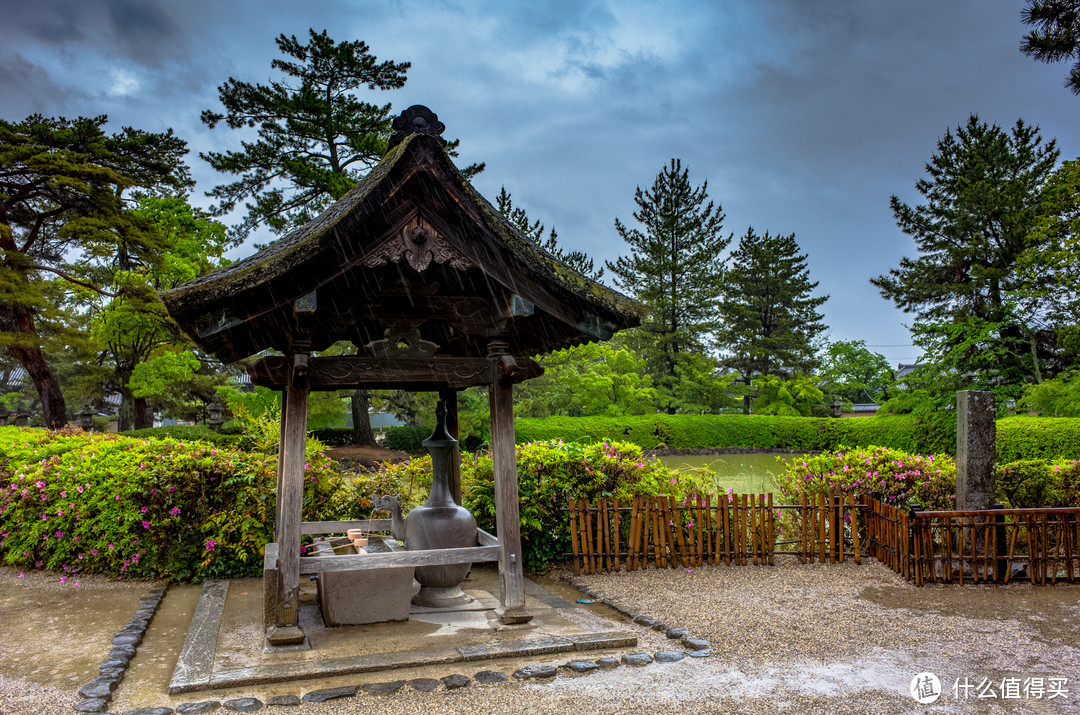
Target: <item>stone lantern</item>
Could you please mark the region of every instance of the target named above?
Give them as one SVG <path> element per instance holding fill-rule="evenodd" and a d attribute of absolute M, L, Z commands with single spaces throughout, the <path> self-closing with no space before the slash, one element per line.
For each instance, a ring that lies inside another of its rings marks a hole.
<path fill-rule="evenodd" d="M 839 398 L 835 398 L 829 405 L 831 411 L 830 416 L 834 418 L 838 418 L 842 417 L 843 413 L 843 402 L 838 399 Z"/>
<path fill-rule="evenodd" d="M 216 399 L 207 406 L 207 423 L 213 431 L 220 432 L 224 419 L 224 409 L 220 402 Z"/>
<path fill-rule="evenodd" d="M 84 405 L 75 415 L 79 427 L 86 431 L 91 431 L 93 427 L 93 418 L 94 414 L 88 405 Z"/>

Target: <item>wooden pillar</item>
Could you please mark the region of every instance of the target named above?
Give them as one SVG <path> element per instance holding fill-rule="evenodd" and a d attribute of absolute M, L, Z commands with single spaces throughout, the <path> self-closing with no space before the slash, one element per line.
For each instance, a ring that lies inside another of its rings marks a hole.
<path fill-rule="evenodd" d="M 461 484 L 461 452 L 460 443 L 456 443 L 453 448 L 450 460 L 448 474 L 448 484 L 450 492 L 455 502 L 461 506 L 462 501 Z M 457 390 L 451 389 L 440 390 L 440 399 L 445 405 L 447 409 L 447 431 L 455 440 L 459 440 L 459 416 L 457 396 Z"/>
<path fill-rule="evenodd" d="M 495 613 L 504 624 L 529 622 L 533 617 L 525 609 L 517 474 L 516 467 L 512 385 L 509 378 L 516 368 L 513 357 L 503 354 L 494 361 L 493 379 L 490 394 L 490 403 L 497 533 L 501 550 L 499 565 L 500 604 Z M 494 352 L 502 345 L 492 345 L 489 351 Z"/>
<path fill-rule="evenodd" d="M 275 624 L 267 633 L 267 640 L 273 646 L 297 645 L 304 642 L 305 635 L 298 625 L 299 591 L 302 507 L 308 395 L 307 373 L 308 354 L 296 354 L 294 358 L 290 380 L 285 392 L 283 410 L 285 421 L 281 446 L 281 472 L 278 499 L 280 518 L 277 532 L 279 580 Z"/>
<path fill-rule="evenodd" d="M 280 538 L 280 527 L 282 518 L 281 505 L 283 470 L 284 451 L 286 427 L 287 401 L 285 390 L 281 394 L 280 424 L 277 462 L 275 502 L 275 512 L 274 533 L 275 543 Z"/>

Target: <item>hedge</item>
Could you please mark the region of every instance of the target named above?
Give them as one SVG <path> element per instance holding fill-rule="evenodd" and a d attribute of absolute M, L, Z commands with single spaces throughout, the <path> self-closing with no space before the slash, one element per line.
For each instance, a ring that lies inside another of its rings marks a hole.
<path fill-rule="evenodd" d="M 997 420 L 997 460 L 998 464 L 1023 460 L 1041 459 L 1046 460 L 1067 460 L 1080 459 L 1080 418 L 1061 418 L 1017 416 Z"/>
<path fill-rule="evenodd" d="M 517 419 L 516 424 L 516 440 L 519 444 L 536 441 L 561 440 L 585 443 L 606 440 L 631 442 L 645 449 L 702 449 L 732 447 L 736 448 L 787 449 L 813 451 L 873 444 L 909 451 L 921 451 L 916 436 L 917 420 L 910 415 L 840 419 L 749 415 L 655 415 L 612 417 L 552 417 L 541 419 Z"/>
<path fill-rule="evenodd" d="M 191 441 L 196 440 L 220 446 L 238 448 L 245 447 L 245 438 L 241 435 L 219 433 L 204 425 L 196 425 L 190 426 L 174 425 L 126 431 L 120 434 L 126 437 L 160 439 L 172 439 L 184 441 Z"/>

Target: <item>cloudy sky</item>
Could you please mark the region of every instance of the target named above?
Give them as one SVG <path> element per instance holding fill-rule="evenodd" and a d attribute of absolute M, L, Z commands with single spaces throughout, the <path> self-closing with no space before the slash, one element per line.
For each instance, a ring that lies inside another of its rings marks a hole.
<path fill-rule="evenodd" d="M 198 120 L 201 109 L 218 108 L 216 88 L 230 76 L 255 83 L 270 80 L 276 35 L 327 29 L 334 40 L 363 39 L 378 58 L 412 62 L 405 89 L 375 95 L 373 101 L 392 102 L 396 111 L 416 103 L 429 105 L 462 142 L 459 165 L 484 160 L 488 170 L 473 182 L 490 200 L 503 184 L 531 216 L 556 227 L 565 247 L 585 250 L 598 259 L 613 259 L 626 249 L 612 227 L 616 216 L 631 224 L 635 186 L 648 186 L 667 160 L 677 156 L 727 213 L 726 228 L 739 236 L 750 225 L 760 232 L 795 233 L 821 291 L 831 296 L 824 309 L 833 340 L 861 339 L 895 363 L 912 361 L 918 354 L 904 325 L 909 320 L 867 282 L 913 252 L 913 242 L 896 228 L 888 205 L 890 194 L 916 202 L 915 184 L 941 135 L 973 114 L 1008 128 L 1020 117 L 1057 140 L 1064 159 L 1080 156 L 1080 100 L 1063 88 L 1065 66 L 1039 64 L 1019 53 L 1021 0 L 907 0 L 903 2 L 776 0 L 713 2 L 568 1 L 480 2 L 357 0 L 288 1 L 0 0 L 4 42 L 0 43 L 0 116 L 16 122 L 31 113 L 68 116 L 108 114 L 114 131 L 124 124 L 155 132 L 171 127 L 190 144 L 197 204 L 209 205 L 202 193 L 225 180 L 197 157 L 200 151 L 236 148 L 241 136 L 223 125 L 211 131 Z M 252 252 L 241 246 L 233 258 Z"/>

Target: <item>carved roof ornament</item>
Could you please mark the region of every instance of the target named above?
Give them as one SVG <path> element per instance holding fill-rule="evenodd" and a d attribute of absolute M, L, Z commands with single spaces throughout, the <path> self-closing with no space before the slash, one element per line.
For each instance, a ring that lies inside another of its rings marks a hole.
<path fill-rule="evenodd" d="M 429 357 L 434 355 L 440 346 L 433 342 L 425 340 L 420 336 L 419 323 L 403 322 L 393 324 L 385 329 L 383 339 L 370 342 L 364 346 L 374 357 Z"/>
<path fill-rule="evenodd" d="M 411 134 L 426 134 L 436 137 L 444 147 L 447 141 L 440 136 L 445 129 L 445 125 L 440 121 L 435 113 L 425 106 L 421 105 L 413 105 L 405 110 L 392 121 L 393 132 L 388 142 L 387 152 Z"/>
<path fill-rule="evenodd" d="M 376 267 L 391 262 L 397 263 L 403 260 L 418 272 L 424 271 L 433 260 L 438 264 L 448 264 L 455 269 L 463 271 L 474 266 L 471 262 L 451 247 L 449 243 L 419 216 L 413 216 L 397 235 L 384 243 L 363 259 L 363 265 L 370 267 Z"/>

